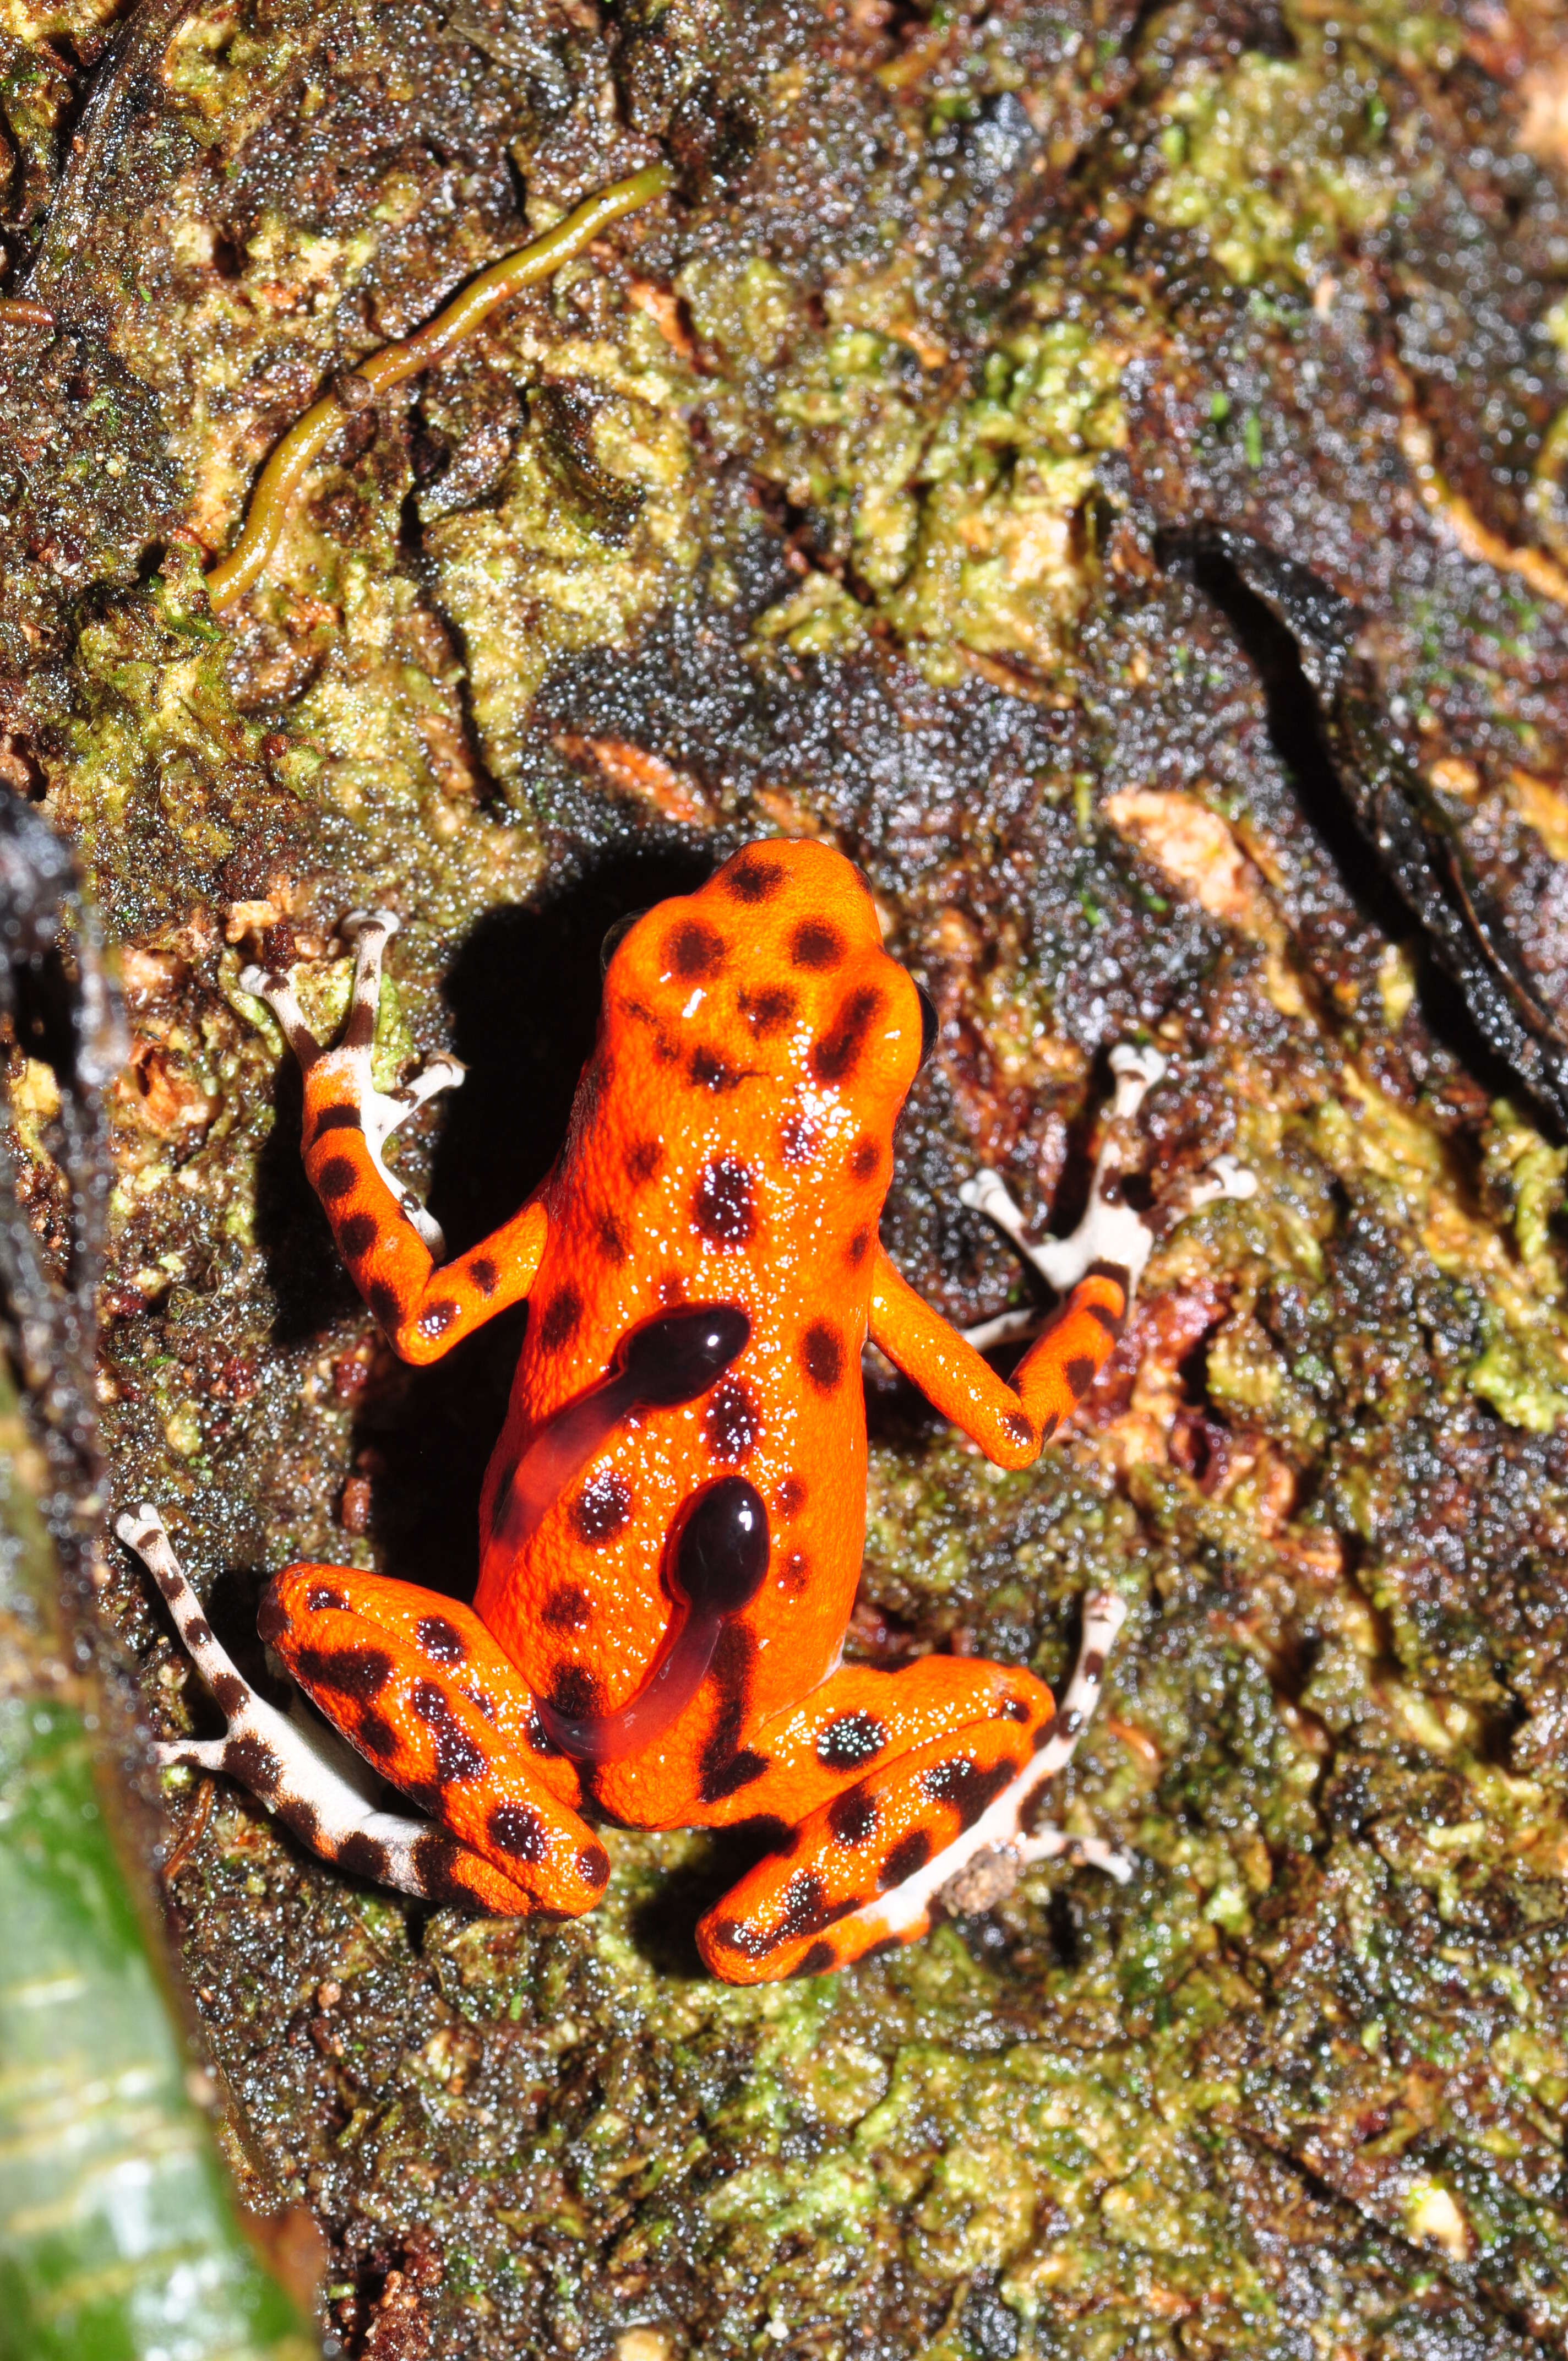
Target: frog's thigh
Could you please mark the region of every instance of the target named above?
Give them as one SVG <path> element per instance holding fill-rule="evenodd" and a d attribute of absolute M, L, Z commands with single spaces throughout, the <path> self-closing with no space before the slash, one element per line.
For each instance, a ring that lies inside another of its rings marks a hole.
<path fill-rule="evenodd" d="M 313 1701 L 377 1771 L 541 1909 L 575 1916 L 597 1904 L 609 1874 L 605 1849 L 561 1793 L 576 1798 L 576 1773 L 549 1749 L 525 1684 L 470 1608 L 412 1586 L 357 1571 L 300 1563 L 277 1575 L 263 1598 L 258 1627 Z M 515 1914 L 518 1905 L 497 1899 L 490 1906 Z"/>
<path fill-rule="evenodd" d="M 886 1939 L 907 1940 L 926 1930 L 928 1909 L 894 1923 L 839 1926 L 892 1894 L 958 1839 L 1026 1768 L 1054 1723 L 1052 1694 L 1028 1672 L 977 1662 L 929 1657 L 894 1675 L 850 1667 L 834 1675 L 785 1723 L 792 1743 L 777 1748 L 772 1776 L 750 1791 L 754 1814 L 781 1811 L 797 1822 L 788 1838 L 732 1889 L 698 1927 L 698 1943 L 712 1971 L 730 1982 L 769 1981 L 843 1964 Z"/>

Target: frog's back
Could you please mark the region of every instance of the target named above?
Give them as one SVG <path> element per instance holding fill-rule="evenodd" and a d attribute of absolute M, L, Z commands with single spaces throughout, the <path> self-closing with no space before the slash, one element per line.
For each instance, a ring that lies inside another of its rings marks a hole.
<path fill-rule="evenodd" d="M 607 974 L 598 1044 L 583 1077 L 562 1158 L 545 1191 L 550 1224 L 507 1425 L 483 1508 L 543 1419 L 600 1380 L 626 1331 L 684 1301 L 738 1303 L 751 1320 L 750 1343 L 703 1401 L 628 1421 L 509 1566 L 488 1565 L 476 1605 L 535 1688 L 574 1712 L 612 1708 L 638 1688 L 670 1617 L 666 1540 L 683 1505 L 718 1477 L 740 1473 L 760 1491 L 770 1518 L 770 1572 L 745 1620 L 755 1643 L 752 1713 L 791 1703 L 827 1668 L 851 1607 L 864 1537 L 865 1428 L 861 1371 L 880 1213 L 891 1173 L 894 1123 L 919 1060 L 923 1021 L 913 983 L 883 951 L 874 908 L 855 869 L 830 848 L 809 842 L 753 845 L 726 863 L 697 894 L 649 911 L 620 941 Z"/>

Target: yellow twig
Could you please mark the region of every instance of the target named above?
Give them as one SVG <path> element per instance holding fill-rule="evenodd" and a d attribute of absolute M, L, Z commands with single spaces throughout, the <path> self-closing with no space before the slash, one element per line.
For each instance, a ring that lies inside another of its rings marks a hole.
<path fill-rule="evenodd" d="M 410 337 L 384 347 L 350 374 L 369 389 L 369 400 L 440 360 L 505 302 L 576 257 L 613 221 L 645 205 L 672 185 L 672 167 L 661 162 L 597 192 L 539 238 L 486 269 L 433 320 Z M 315 402 L 280 440 L 257 481 L 243 530 L 232 551 L 206 577 L 212 606 L 217 611 L 232 604 L 252 588 L 266 569 L 302 478 L 351 413 L 336 393 Z"/>
<path fill-rule="evenodd" d="M 1423 505 L 1447 530 L 1467 557 L 1520 577 L 1538 596 L 1568 607 L 1568 573 L 1542 551 L 1514 546 L 1483 522 L 1469 503 L 1445 482 L 1435 464 L 1433 435 L 1424 423 L 1411 411 L 1401 422 L 1400 445 Z"/>

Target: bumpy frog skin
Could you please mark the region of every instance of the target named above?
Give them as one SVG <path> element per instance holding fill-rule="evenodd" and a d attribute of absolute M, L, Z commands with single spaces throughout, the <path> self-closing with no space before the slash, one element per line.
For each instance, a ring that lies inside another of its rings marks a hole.
<path fill-rule="evenodd" d="M 480 1578 L 473 1607 L 367 1572 L 299 1563 L 273 1578 L 258 1628 L 350 1752 L 259 1699 L 216 1645 L 153 1510 L 120 1520 L 120 1533 L 150 1565 L 229 1726 L 225 1740 L 175 1741 L 164 1755 L 237 1776 L 323 1856 L 412 1893 L 505 1915 L 586 1913 L 609 1880 L 601 1827 L 751 1826 L 763 1855 L 699 1925 L 701 1952 L 716 1975 L 740 1982 L 820 1972 L 924 1932 L 938 1909 L 996 1898 L 1022 1861 L 1068 1850 L 1126 1873 L 1106 1847 L 1025 1830 L 1039 1787 L 1066 1762 L 1090 1712 L 1122 1609 L 1105 1594 L 1086 1600 L 1080 1664 L 1061 1706 L 1027 1670 L 933 1655 L 890 1673 L 839 1662 L 861 1565 L 867 1448 L 860 1358 L 868 1336 L 997 1465 L 1026 1467 L 1082 1398 L 1120 1335 L 1151 1237 L 1102 1167 L 1080 1232 L 1033 1252 L 1068 1300 L 1007 1383 L 904 1282 L 877 1239 L 898 1115 L 927 1047 L 923 996 L 883 948 L 873 905 L 852 864 L 822 843 L 767 841 L 735 854 L 699 892 L 648 911 L 621 935 L 608 963 L 599 1028 L 557 1164 L 529 1203 L 495 1235 L 449 1262 L 433 1222 L 381 1163 L 389 1132 L 459 1071 L 443 1060 L 394 1100 L 373 1090 L 369 1065 L 389 915 L 360 922 L 355 995 L 339 1046 L 319 1049 L 284 982 L 255 972 L 305 1068 L 304 1162 L 349 1270 L 399 1354 L 428 1363 L 506 1306 L 527 1298 L 531 1312 L 505 1425 L 482 1490 Z M 1123 1128 L 1161 1061 L 1118 1052 Z M 1020 1219 L 992 1175 L 964 1192 L 1016 1235 Z M 397 1787 L 427 1818 L 377 1810 L 378 1783 Z"/>

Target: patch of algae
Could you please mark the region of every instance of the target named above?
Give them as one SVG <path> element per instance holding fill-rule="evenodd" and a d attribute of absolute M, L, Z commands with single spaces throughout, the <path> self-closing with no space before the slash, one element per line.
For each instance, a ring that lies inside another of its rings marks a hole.
<path fill-rule="evenodd" d="M 861 283 L 829 301 L 830 328 L 820 335 L 805 328 L 801 299 L 782 272 L 751 258 L 691 265 L 679 281 L 698 332 L 740 377 L 775 363 L 769 437 L 751 453 L 756 469 L 794 508 L 810 511 L 831 566 L 756 621 L 757 634 L 802 653 L 850 647 L 872 629 L 893 632 L 932 684 L 948 686 L 964 677 L 965 653 L 1016 660 L 1047 679 L 1058 674 L 1094 584 L 1092 527 L 1085 522 L 1102 456 L 1121 446 L 1124 432 L 1119 388 L 1129 348 L 1109 322 L 1059 316 L 1059 291 L 1047 284 L 1021 297 L 1025 321 L 987 347 L 976 368 L 976 388 L 945 399 L 939 352 L 918 352 L 891 326 L 908 302 L 901 274 Z M 834 577 L 842 567 L 854 597 Z"/>
<path fill-rule="evenodd" d="M 83 620 L 76 635 L 70 706 L 60 725 L 69 760 L 61 763 L 53 808 L 105 881 L 122 925 L 134 926 L 162 913 L 195 878 L 209 883 L 247 840 L 288 842 L 291 816 L 266 777 L 258 730 L 236 710 L 225 675 L 224 634 L 210 616 L 193 553 L 173 550 L 149 591 L 116 599 Z"/>
<path fill-rule="evenodd" d="M 1440 1142 L 1387 1101 L 1376 1104 L 1370 1091 L 1321 1110 L 1315 1137 L 1339 1172 L 1367 1181 L 1379 1201 L 1398 1207 L 1408 1222 L 1413 1213 L 1422 1246 L 1437 1269 L 1476 1297 L 1484 1351 L 1464 1371 L 1464 1384 L 1513 1426 L 1540 1434 L 1552 1433 L 1568 1411 L 1568 1309 L 1561 1261 L 1548 1233 L 1549 1215 L 1562 1201 L 1563 1151 L 1553 1149 L 1505 1103 L 1493 1112 L 1494 1156 L 1517 1193 L 1512 1245 L 1470 1203 L 1462 1178 L 1446 1170 Z"/>
<path fill-rule="evenodd" d="M 1219 265 L 1242 286 L 1281 275 L 1312 282 L 1347 244 L 1385 226 L 1407 193 L 1410 164 L 1396 147 L 1376 60 L 1364 56 L 1360 72 L 1323 55 L 1325 37 L 1315 27 L 1306 33 L 1306 54 L 1285 59 L 1244 53 L 1228 70 L 1198 67 L 1179 78 L 1162 98 L 1157 144 L 1166 167 L 1142 202 L 1150 219 L 1165 227 L 1201 233 Z"/>
<path fill-rule="evenodd" d="M 65 5 L 35 6 L 27 0 L 5 0 L 0 9 L 0 30 L 16 42 L 33 45 L 61 37 L 73 41 L 91 40 L 115 15 L 113 0 L 65 0 Z"/>
<path fill-rule="evenodd" d="M 1486 1177 L 1496 1193 L 1486 1203 L 1439 1131 L 1395 1103 L 1348 1060 L 1338 1069 L 1339 1088 L 1317 1104 L 1304 1126 L 1256 1107 L 1241 1128 L 1245 1154 L 1265 1170 L 1294 1147 L 1298 1159 L 1282 1205 L 1270 1209 L 1268 1255 L 1271 1269 L 1309 1289 L 1323 1281 L 1322 1235 L 1337 1225 L 1322 1202 L 1303 1202 L 1300 1151 L 1307 1150 L 1361 1206 L 1390 1224 L 1421 1277 L 1414 1282 L 1442 1297 L 1451 1347 L 1442 1390 L 1451 1400 L 1461 1388 L 1492 1406 L 1511 1427 L 1550 1435 L 1568 1411 L 1568 1310 L 1561 1253 L 1550 1231 L 1551 1217 L 1562 1203 L 1565 1152 L 1551 1147 L 1508 1102 L 1494 1106 L 1486 1137 Z M 1315 1431 L 1308 1398 L 1279 1364 L 1233 1371 L 1229 1397 L 1304 1439 Z M 1495 1218 L 1499 1197 L 1511 1210 L 1512 1238 Z"/>
<path fill-rule="evenodd" d="M 738 1993 L 650 1973 L 640 1944 L 627 1941 L 627 1913 L 652 1903 L 673 1865 L 623 1866 L 607 1904 L 596 1956 L 615 1979 L 621 2036 L 620 2070 L 575 2137 L 560 2125 L 524 2147 L 532 2189 L 516 2211 L 517 2224 L 570 2225 L 563 2169 L 591 2215 L 616 2191 L 637 2202 L 608 2259 L 620 2284 L 679 2250 L 700 2270 L 712 2303 L 702 2348 L 727 2356 L 751 2350 L 753 2338 L 854 2337 L 890 2268 L 905 2278 L 908 2323 L 923 2351 L 967 2356 L 987 2301 L 1017 2340 L 1075 2315 L 1098 2322 L 1089 2350 L 1108 2350 L 1142 2319 L 1204 2315 L 1252 2350 L 1271 2322 L 1269 2293 L 1255 2268 L 1214 2285 L 1212 2246 L 1230 2228 L 1230 2200 L 1211 2185 L 1202 2129 L 1227 2092 L 1190 2070 L 1204 2031 L 1245 1989 L 1223 1969 L 1212 1923 L 1195 1908 L 1178 1933 L 1168 1917 L 1157 1944 L 1124 1945 L 1118 1966 L 1126 1991 L 1149 2000 L 1174 1982 L 1181 1993 L 1154 2049 L 1114 2038 L 1118 1981 L 1103 1953 L 1072 1977 L 1073 2001 L 1034 2034 L 1008 2020 L 1006 1986 L 949 1929 L 883 1969 L 803 1990 Z M 443 1942 L 442 1965 L 461 2014 L 482 2026 L 502 2011 L 537 2041 L 541 1989 L 478 1930 Z M 586 2290 L 555 2312 L 556 2333 L 591 2334 L 599 2308 Z M 726 2064 L 742 2040 L 749 2062 L 740 2079 Z M 568 2001 L 567 2038 L 587 2029 Z M 956 2127 L 932 2149 L 935 2125 Z"/>

